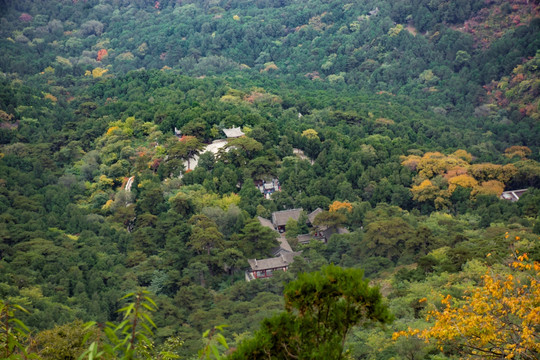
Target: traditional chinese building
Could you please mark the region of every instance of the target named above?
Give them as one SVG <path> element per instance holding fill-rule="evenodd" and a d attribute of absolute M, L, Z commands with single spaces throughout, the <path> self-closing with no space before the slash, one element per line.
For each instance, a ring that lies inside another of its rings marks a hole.
<path fill-rule="evenodd" d="M 302 213 L 303 209 L 298 207 L 297 209 L 293 209 L 281 211 L 276 212 L 272 213 L 272 222 L 276 230 L 280 232 L 284 232 L 286 224 L 289 219 L 294 219 L 292 220 L 298 221 Z"/>
<path fill-rule="evenodd" d="M 290 264 L 294 261 L 294 257 L 298 256 L 302 253 L 298 252 L 282 252 L 279 256 L 274 258 L 260 259 L 247 259 L 251 269 L 246 272 L 246 281 L 250 281 L 255 279 L 268 278 L 273 276 L 274 272 L 279 271 L 287 271 Z"/>
<path fill-rule="evenodd" d="M 246 134 L 241 131 L 240 127 L 235 127 L 237 128 L 223 129 L 223 131 L 227 137 L 228 138 L 236 138 L 241 137 L 245 135 Z"/>

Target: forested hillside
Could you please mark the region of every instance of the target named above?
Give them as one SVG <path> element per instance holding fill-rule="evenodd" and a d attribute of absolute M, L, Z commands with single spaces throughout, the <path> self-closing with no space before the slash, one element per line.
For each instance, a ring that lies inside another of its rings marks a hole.
<path fill-rule="evenodd" d="M 77 359 L 95 340 L 95 353 L 106 351 L 102 358 L 117 358 L 123 345 L 108 353 L 103 334 L 114 344 L 103 325 L 85 329 L 83 321 L 119 323 L 118 331 L 131 332 L 122 320 L 132 315 L 129 300 L 149 311 L 139 319 L 153 329 L 152 344 L 137 335 L 124 358 L 199 358 L 199 349 L 209 359 L 214 350 L 231 358 L 321 358 L 380 359 L 537 358 L 540 353 L 539 265 L 540 257 L 540 4 L 529 0 L 403 0 L 331 1 L 261 0 L 93 0 L 23 1 L 0 0 L 0 353 L 7 359 L 29 352 L 43 359 Z M 245 281 L 257 260 L 298 254 L 285 271 L 274 271 L 269 278 Z M 300 215 L 276 226 L 277 211 L 297 209 Z M 360 299 L 349 313 L 339 306 Z M 132 295 L 141 293 L 148 290 L 148 300 Z M 483 325 L 470 326 L 480 318 L 487 319 Z"/>

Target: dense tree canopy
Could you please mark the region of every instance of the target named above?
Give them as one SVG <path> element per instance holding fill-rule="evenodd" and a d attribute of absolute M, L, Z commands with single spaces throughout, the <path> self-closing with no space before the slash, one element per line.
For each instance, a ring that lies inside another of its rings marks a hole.
<path fill-rule="evenodd" d="M 538 1 L 367 0 L 363 2 L 263 0 L 172 1 L 16 1 L 0 1 L 0 293 L 1 304 L 0 337 L 14 357 L 24 353 L 16 339 L 35 339 L 35 350 L 43 359 L 52 356 L 47 344 L 54 344 L 67 358 L 86 348 L 81 342 L 87 334 L 92 342 L 101 330 L 80 328 L 83 321 L 120 324 L 117 334 L 130 332 L 117 309 L 125 309 L 124 294 L 150 290 L 155 303 L 147 351 L 139 357 L 156 358 L 168 351 L 188 359 L 217 341 L 204 330 L 216 328 L 232 348 L 264 352 L 271 348 L 283 356 L 286 349 L 303 358 L 346 356 L 372 359 L 457 357 L 466 342 L 485 350 L 485 345 L 470 342 L 475 330 L 449 340 L 440 319 L 469 321 L 490 298 L 488 285 L 505 285 L 504 298 L 524 289 L 507 278 L 508 248 L 539 262 L 540 206 L 539 30 Z M 279 236 L 300 253 L 286 271 L 275 271 L 271 278 L 245 282 L 249 259 L 271 258 L 280 245 Z M 383 327 L 359 327 L 367 317 L 386 322 L 378 291 L 368 288 L 359 267 L 379 289 L 396 321 Z M 273 212 L 302 208 L 299 219 L 286 219 L 285 235 L 269 229 Z M 410 328 L 433 329 L 429 345 L 418 338 L 391 340 L 392 334 Z M 495 313 L 484 313 L 488 330 L 501 317 Z M 441 296 L 467 300 L 454 306 L 441 304 Z M 224 130 L 238 127 L 243 136 L 227 139 Z M 497 348 L 524 348 L 506 338 Z M 511 273 L 531 289 L 533 284 Z M 333 315 L 321 321 L 321 310 Z M 28 329 L 11 320 L 15 315 Z M 18 303 L 26 312 L 10 307 Z"/>

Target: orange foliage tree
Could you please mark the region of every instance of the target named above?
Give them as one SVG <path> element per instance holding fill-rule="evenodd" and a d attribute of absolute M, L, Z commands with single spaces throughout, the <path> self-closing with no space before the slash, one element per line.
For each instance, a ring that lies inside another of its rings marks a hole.
<path fill-rule="evenodd" d="M 332 212 L 338 211 L 342 209 L 344 209 L 348 212 L 352 212 L 352 204 L 347 201 L 342 202 L 338 201 L 334 201 L 329 207 L 329 211 Z"/>
<path fill-rule="evenodd" d="M 429 316 L 435 320 L 435 324 L 425 330 L 411 329 L 394 333 L 393 340 L 403 336 L 415 336 L 431 343 L 435 343 L 441 350 L 456 350 L 467 358 L 490 359 L 538 359 L 540 352 L 540 263 L 528 261 L 527 254 L 519 255 L 516 250 L 515 260 L 510 264 L 511 271 L 505 275 L 495 274 L 489 272 L 483 276 L 483 285 L 471 291 L 471 296 L 464 297 L 463 302 L 454 302 L 449 295 L 442 299 L 443 309 L 432 311 Z"/>
<path fill-rule="evenodd" d="M 53 95 L 49 93 L 45 93 L 44 96 L 45 99 L 48 99 L 54 103 L 56 103 L 58 98 Z"/>
<path fill-rule="evenodd" d="M 102 60 L 102 59 L 108 55 L 108 53 L 106 49 L 102 49 L 98 51 L 97 55 L 97 59 L 95 60 L 100 61 Z"/>

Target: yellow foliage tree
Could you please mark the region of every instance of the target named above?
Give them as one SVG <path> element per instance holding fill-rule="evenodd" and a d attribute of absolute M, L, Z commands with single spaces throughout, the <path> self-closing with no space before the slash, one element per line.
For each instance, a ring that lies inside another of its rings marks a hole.
<path fill-rule="evenodd" d="M 413 195 L 413 199 L 417 201 L 422 202 L 433 200 L 439 196 L 441 190 L 429 180 L 427 179 L 418 184 L 412 187 L 411 191 Z"/>
<path fill-rule="evenodd" d="M 227 95 L 223 95 L 220 99 L 220 101 L 225 102 L 235 103 L 239 103 L 243 100 L 239 97 L 234 95 L 226 94 Z"/>
<path fill-rule="evenodd" d="M 454 156 L 462 159 L 469 163 L 472 161 L 472 155 L 466 151 L 461 149 L 459 149 L 452 154 Z"/>
<path fill-rule="evenodd" d="M 413 329 L 394 333 L 393 338 L 396 339 L 402 336 L 415 336 L 435 344 L 442 350 L 451 348 L 472 359 L 537 359 L 540 352 L 540 337 L 539 333 L 540 319 L 540 263 L 528 261 L 527 254 L 515 257 L 511 265 L 512 270 L 506 276 L 488 272 L 483 277 L 483 284 L 472 291 L 470 296 L 464 297 L 463 302 L 453 302 L 450 294 L 442 299 L 443 309 L 432 311 L 429 316 L 435 320 L 435 324 L 425 330 Z"/>
<path fill-rule="evenodd" d="M 449 170 L 443 175 L 445 179 L 449 180 L 450 179 L 457 176 L 467 174 L 467 169 L 462 167 L 456 167 L 454 168 Z"/>
<path fill-rule="evenodd" d="M 227 195 L 225 195 L 220 199 L 215 202 L 215 205 L 225 210 L 229 208 L 229 206 L 234 205 L 238 205 L 240 202 L 240 197 L 238 194 L 232 193 Z"/>
<path fill-rule="evenodd" d="M 444 174 L 452 169 L 462 168 L 466 169 L 469 165 L 469 159 L 472 159 L 472 156 L 463 150 L 458 150 L 453 154 L 448 156 L 438 152 L 427 152 L 421 157 L 417 155 L 410 155 L 405 157 L 401 157 L 401 164 L 407 167 L 413 171 L 418 171 L 421 177 L 429 179 L 435 176 Z"/>
<path fill-rule="evenodd" d="M 474 190 L 474 196 L 479 195 L 491 195 L 500 196 L 504 190 L 504 184 L 499 181 L 495 180 L 491 180 L 482 183 L 477 187 Z"/>
<path fill-rule="evenodd" d="M 389 30 L 387 34 L 388 35 L 391 37 L 394 37 L 398 35 L 404 28 L 402 24 L 397 24 L 397 25 Z"/>
<path fill-rule="evenodd" d="M 102 207 L 103 210 L 107 210 L 110 209 L 110 208 L 114 202 L 112 199 L 109 199 Z"/>
<path fill-rule="evenodd" d="M 338 201 L 334 201 L 329 207 L 329 212 L 334 212 L 344 209 L 348 212 L 352 212 L 352 204 L 347 201 L 342 202 Z"/>
<path fill-rule="evenodd" d="M 444 208 L 450 203 L 449 198 L 458 186 L 473 189 L 470 199 L 474 199 L 477 195 L 495 195 L 500 196 L 504 189 L 504 184 L 510 181 L 521 170 L 515 166 L 521 163 L 502 165 L 488 163 L 470 164 L 473 158 L 471 154 L 464 150 L 459 149 L 450 155 L 445 155 L 439 152 L 429 152 L 421 156 L 415 154 L 401 157 L 401 164 L 413 171 L 417 171 L 419 180 L 424 180 L 421 184 L 412 187 L 413 199 L 417 201 L 433 201 L 437 208 Z M 530 148 L 519 146 L 514 146 L 505 150 L 508 157 L 517 156 L 527 156 L 530 152 Z M 433 185 L 432 181 L 442 175 L 448 182 L 448 189 L 444 189 L 444 183 L 437 182 L 438 186 Z"/>
<path fill-rule="evenodd" d="M 109 136 L 113 135 L 115 132 L 120 131 L 121 131 L 119 127 L 120 126 L 113 126 L 111 127 L 107 130 L 107 131 L 106 135 Z"/>
<path fill-rule="evenodd" d="M 302 136 L 307 138 L 308 139 L 319 139 L 317 131 L 313 129 L 307 129 L 302 132 Z"/>
<path fill-rule="evenodd" d="M 531 155 L 532 153 L 531 149 L 525 146 L 512 146 L 506 149 L 505 150 L 505 154 L 508 158 L 512 158 L 516 156 L 520 157 L 521 159 L 525 159 L 526 157 Z"/>
<path fill-rule="evenodd" d="M 518 170 L 513 164 L 501 165 L 494 164 L 488 163 L 484 163 L 478 164 L 471 165 L 468 171 L 473 177 L 479 181 L 497 180 L 503 183 L 508 182 L 513 176 L 517 174 Z"/>
<path fill-rule="evenodd" d="M 105 175 L 101 175 L 97 184 L 98 188 L 102 189 L 106 189 L 111 188 L 114 186 L 114 180 L 110 178 L 109 178 Z"/>
<path fill-rule="evenodd" d="M 135 59 L 135 57 L 132 53 L 128 51 L 118 55 L 116 58 L 117 60 L 126 61 L 131 61 Z"/>
<path fill-rule="evenodd" d="M 459 167 L 465 167 L 470 166 L 468 162 L 456 156 L 451 155 L 447 156 L 441 153 L 437 152 L 427 152 L 422 158 L 417 167 L 420 176 L 424 178 L 431 178 L 437 175 L 442 175 L 447 171 L 454 168 Z"/>
<path fill-rule="evenodd" d="M 459 175 L 451 178 L 448 180 L 450 193 L 451 192 L 455 192 L 453 191 L 459 186 L 466 188 L 472 188 L 477 187 L 478 183 L 474 178 L 469 175 L 465 174 L 462 175 Z"/>
<path fill-rule="evenodd" d="M 92 70 L 92 74 L 93 78 L 98 78 L 103 76 L 108 70 L 109 69 L 105 69 L 98 67 Z"/>
<path fill-rule="evenodd" d="M 278 69 L 277 65 L 273 62 L 268 62 L 264 64 L 264 69 L 261 70 L 262 73 L 262 71 L 267 72 L 271 70 L 278 70 Z"/>
<path fill-rule="evenodd" d="M 73 66 L 70 60 L 66 58 L 59 56 L 58 57 L 57 55 L 56 60 L 57 63 L 69 68 L 71 68 Z"/>
<path fill-rule="evenodd" d="M 375 121 L 375 125 L 381 126 L 394 125 L 395 123 L 395 121 L 391 119 L 380 117 L 382 118 L 377 118 Z"/>

